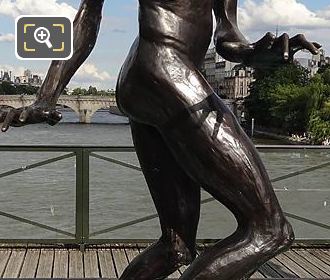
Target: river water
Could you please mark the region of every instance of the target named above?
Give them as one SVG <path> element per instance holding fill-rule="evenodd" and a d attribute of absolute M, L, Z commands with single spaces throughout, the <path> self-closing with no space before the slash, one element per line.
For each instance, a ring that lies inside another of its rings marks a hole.
<path fill-rule="evenodd" d="M 0 178 L 0 211 L 73 233 L 75 229 L 75 161 L 73 157 L 61 161 L 12 175 Z M 95 232 L 155 213 L 155 209 L 151 200 L 144 178 L 140 172 L 97 159 L 90 158 L 90 233 Z M 121 146 L 131 146 L 132 142 L 128 120 L 123 117 L 110 114 L 106 111 L 98 111 L 93 118 L 93 124 L 78 124 L 78 119 L 73 112 L 65 111 L 63 122 L 53 127 L 43 124 L 11 129 L 6 134 L 0 134 L 0 145 L 11 144 L 75 144 Z M 274 183 L 273 185 L 284 211 L 325 224 L 330 224 L 330 170 L 328 166 L 308 173 Z M 288 173 L 330 161 L 330 149 L 310 151 L 268 151 L 260 154 L 272 179 Z M 200 238 L 223 238 L 235 230 L 236 224 L 232 214 L 216 201 L 202 205 L 198 236 Z M 48 231 L 11 219 L 0 215 L 0 239 L 17 238 L 67 238 L 62 234 Z M 50 158 L 64 153 L 12 152 L 0 152 L 0 174 Z M 159 237 L 158 219 L 153 219 L 127 228 L 120 229 L 95 236 L 95 238 L 109 238 L 114 239 L 133 238 L 142 239 Z M 307 224 L 290 218 L 298 238 L 323 239 L 330 239 L 330 232 L 325 229 Z M 136 165 L 139 165 L 135 153 L 101 153 L 100 154 Z M 202 198 L 208 198 L 209 194 L 202 192 Z"/>

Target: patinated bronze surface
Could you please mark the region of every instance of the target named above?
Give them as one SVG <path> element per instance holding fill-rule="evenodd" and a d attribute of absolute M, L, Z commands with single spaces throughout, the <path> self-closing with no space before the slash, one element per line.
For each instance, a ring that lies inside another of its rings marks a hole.
<path fill-rule="evenodd" d="M 117 104 L 130 119 L 134 143 L 146 180 L 159 215 L 162 232 L 160 239 L 136 258 L 126 269 L 120 279 L 124 280 L 163 279 L 182 265 L 192 263 L 180 278 L 184 280 L 239 279 L 253 273 L 258 266 L 290 246 L 294 238 L 293 231 L 282 212 L 265 169 L 253 144 L 241 128 L 232 114 L 198 71 L 204 58 L 212 36 L 212 9 L 217 17 L 217 26 L 214 39 L 217 51 L 227 59 L 255 66 L 282 63 L 291 59 L 297 50 L 305 48 L 313 53 L 317 53 L 318 44 L 309 42 L 301 35 L 291 38 L 285 34 L 278 38 L 269 33 L 259 41 L 253 44 L 249 43 L 240 32 L 237 26 L 237 0 L 175 0 L 171 1 L 149 0 L 140 0 L 139 21 L 139 33 L 120 72 L 117 87 Z M 91 51 L 95 42 L 100 21 L 103 1 L 83 0 L 75 22 L 75 55 L 66 62 L 53 62 L 35 104 L 25 109 L 14 110 L 4 117 L 3 132 L 11 125 L 23 125 L 29 123 L 46 121 L 52 124 L 60 120 L 60 115 L 54 110 L 57 98 L 74 73 Z M 232 212 L 237 219 L 238 227 L 232 235 L 217 243 L 196 259 L 195 239 L 200 212 L 200 191 L 202 187 Z"/>

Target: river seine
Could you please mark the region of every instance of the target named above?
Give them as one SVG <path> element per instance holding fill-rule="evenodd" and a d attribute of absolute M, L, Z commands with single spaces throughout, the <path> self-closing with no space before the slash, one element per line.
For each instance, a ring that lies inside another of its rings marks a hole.
<path fill-rule="evenodd" d="M 48 231 L 17 220 L 9 219 L 8 214 L 75 234 L 75 158 L 69 158 L 53 163 L 7 176 L 2 176 L 5 172 L 33 164 L 46 159 L 62 155 L 65 153 L 15 152 L 0 152 L 0 239 L 23 239 L 44 238 L 59 239 L 68 237 L 60 233 Z M 90 234 L 156 213 L 141 172 L 95 158 L 90 158 Z M 10 129 L 7 133 L 0 134 L 0 145 L 22 145 L 81 144 L 101 146 L 132 146 L 132 142 L 128 120 L 123 117 L 110 114 L 106 111 L 98 111 L 93 118 L 93 124 L 78 124 L 78 119 L 73 112 L 65 111 L 63 120 L 59 125 L 52 127 L 42 124 Z M 277 182 L 273 185 L 285 212 L 329 225 L 330 209 L 330 166 Z M 316 150 L 262 151 L 261 156 L 272 179 L 296 171 L 330 161 L 330 150 Z M 232 214 L 218 203 L 214 201 L 202 205 L 198 236 L 200 238 L 223 238 L 235 230 L 236 224 Z M 159 234 L 158 219 L 152 219 L 135 225 L 96 235 L 90 238 L 101 239 L 105 238 L 118 239 L 130 238 L 135 239 L 158 238 Z M 325 229 L 289 218 L 294 226 L 297 238 L 321 239 L 326 238 L 330 239 L 330 233 Z M 135 153 L 107 153 L 98 154 L 132 164 L 139 165 Z M 202 193 L 203 199 L 210 197 L 207 193 Z"/>

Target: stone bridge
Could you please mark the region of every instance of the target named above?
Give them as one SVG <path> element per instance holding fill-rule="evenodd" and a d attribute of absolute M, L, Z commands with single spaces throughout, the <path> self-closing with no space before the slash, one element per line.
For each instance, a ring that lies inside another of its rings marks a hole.
<path fill-rule="evenodd" d="M 81 123 L 90 123 L 93 115 L 97 110 L 107 108 L 113 107 L 117 106 L 116 103 L 115 97 L 85 96 L 61 96 L 56 104 L 66 106 L 70 108 L 77 113 L 78 116 Z M 17 108 L 31 105 L 34 101 L 36 97 L 27 95 L 0 95 L 0 106 L 9 106 L 15 108 Z"/>

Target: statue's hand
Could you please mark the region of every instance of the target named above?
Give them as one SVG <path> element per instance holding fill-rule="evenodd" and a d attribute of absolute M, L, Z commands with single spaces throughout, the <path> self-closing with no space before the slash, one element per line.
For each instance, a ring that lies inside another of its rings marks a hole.
<path fill-rule="evenodd" d="M 32 124 L 45 122 L 50 125 L 54 125 L 58 123 L 62 118 L 62 114 L 54 109 L 50 109 L 42 105 L 32 104 L 31 106 L 14 109 L 10 109 L 9 111 L 3 112 L 0 111 L 0 124 L 2 124 L 1 131 L 6 132 L 10 126 L 15 127 L 20 127 L 28 124 Z"/>
<path fill-rule="evenodd" d="M 253 51 L 250 56 L 246 58 L 246 62 L 252 66 L 262 68 L 266 67 L 270 67 L 287 62 L 293 62 L 294 56 L 297 52 L 304 49 L 308 51 L 313 54 L 318 54 L 321 45 L 315 42 L 309 42 L 303 34 L 299 34 L 289 39 L 289 35 L 285 33 L 277 38 L 271 33 L 267 33 L 263 38 L 256 42 L 252 44 Z"/>
<path fill-rule="evenodd" d="M 215 45 L 218 53 L 226 59 L 232 61 L 242 63 L 257 68 L 271 68 L 287 62 L 293 62 L 294 54 L 300 50 L 306 49 L 313 54 L 317 54 L 318 50 L 321 46 L 320 44 L 307 41 L 304 35 L 300 34 L 291 38 L 285 33 L 278 38 L 273 34 L 269 32 L 260 40 L 252 44 L 245 40 L 244 36 L 238 32 L 230 33 L 226 32 L 220 33 L 221 29 L 219 28 L 220 31 L 215 33 Z"/>

